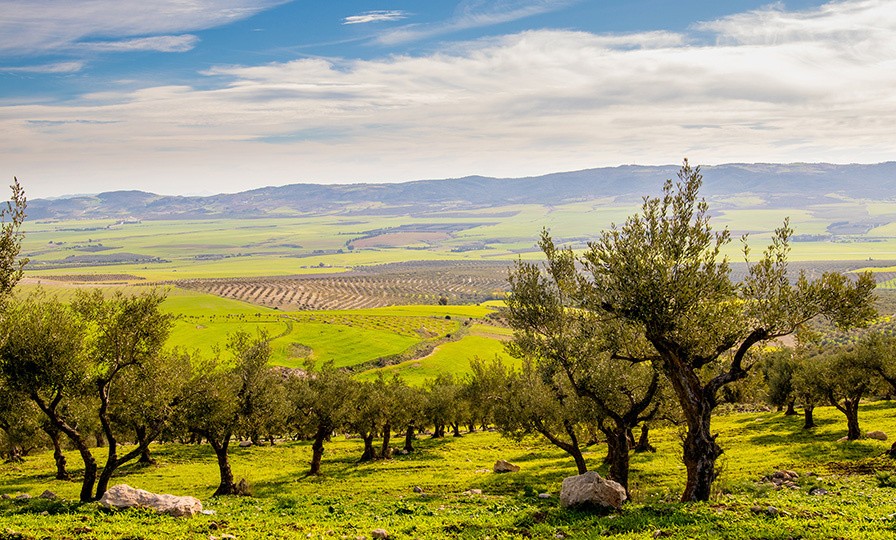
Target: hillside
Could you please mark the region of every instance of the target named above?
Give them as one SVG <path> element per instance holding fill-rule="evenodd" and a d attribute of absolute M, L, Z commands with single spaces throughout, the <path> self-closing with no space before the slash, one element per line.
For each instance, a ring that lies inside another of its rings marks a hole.
<path fill-rule="evenodd" d="M 558 205 L 581 200 L 610 199 L 617 204 L 638 202 L 644 194 L 657 193 L 664 178 L 674 178 L 679 166 L 627 166 L 601 168 L 524 178 L 489 178 L 477 176 L 443 180 L 427 180 L 389 184 L 349 184 L 333 185 L 297 184 L 203 197 L 165 196 L 139 191 L 118 191 L 56 199 L 37 199 L 29 202 L 29 219 L 77 219 L 81 218 L 190 219 L 206 217 L 286 217 L 298 214 L 350 213 L 423 215 L 451 211 L 459 212 L 515 204 Z M 704 196 L 723 203 L 733 197 L 749 196 L 758 206 L 798 208 L 844 198 L 886 200 L 896 198 L 896 161 L 872 165 L 796 164 L 728 164 L 703 168 L 705 181 Z"/>

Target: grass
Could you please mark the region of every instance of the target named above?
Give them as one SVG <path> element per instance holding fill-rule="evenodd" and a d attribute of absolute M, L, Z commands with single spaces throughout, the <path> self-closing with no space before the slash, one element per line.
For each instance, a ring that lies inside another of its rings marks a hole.
<path fill-rule="evenodd" d="M 724 453 L 715 495 L 709 503 L 682 505 L 675 502 L 684 482 L 677 428 L 662 428 L 651 431 L 657 454 L 632 454 L 632 500 L 621 513 L 603 516 L 560 509 L 557 496 L 561 480 L 576 471 L 568 456 L 536 438 L 515 442 L 487 432 L 437 440 L 420 439 L 415 454 L 364 464 L 355 463 L 362 447 L 360 440 L 335 437 L 326 449 L 321 478 L 304 477 L 310 454 L 310 443 L 298 442 L 231 450 L 235 476 L 249 479 L 254 497 L 210 499 L 217 477 L 214 458 L 207 446 L 154 445 L 157 466 L 126 466 L 114 481 L 153 491 L 198 496 L 215 514 L 186 519 L 169 518 L 142 511 L 105 512 L 90 504 L 75 503 L 78 484 L 51 479 L 52 457 L 48 452 L 28 457 L 24 464 L 0 464 L 0 493 L 37 495 L 49 488 L 64 500 L 0 501 L 0 538 L 196 538 L 232 534 L 238 538 L 356 538 L 376 528 L 385 528 L 393 538 L 623 538 L 872 538 L 892 538 L 896 531 L 896 489 L 878 480 L 896 469 L 896 461 L 880 456 L 890 443 L 878 441 L 834 442 L 846 431 L 842 416 L 831 408 L 817 408 L 819 427 L 809 433 L 800 429 L 801 419 L 774 413 L 743 413 L 717 417 L 714 422 Z M 865 428 L 896 433 L 896 403 L 879 402 L 862 405 L 861 418 Z M 780 468 L 798 471 L 800 489 L 776 491 L 761 478 Z M 522 466 L 520 473 L 498 475 L 489 471 L 499 457 Z M 598 467 L 606 448 L 597 444 L 584 454 L 592 469 Z M 809 495 L 811 487 L 824 487 L 828 495 Z M 779 511 L 775 517 L 763 511 L 771 505 Z M 542 491 L 553 494 L 549 500 L 535 497 Z M 77 455 L 69 452 L 69 464 L 78 464 Z M 482 495 L 465 494 L 470 489 L 482 489 Z M 413 486 L 423 487 L 423 494 L 414 493 Z"/>
<path fill-rule="evenodd" d="M 425 380 L 434 378 L 441 373 L 450 373 L 456 376 L 462 376 L 470 371 L 470 360 L 477 356 L 484 359 L 490 359 L 496 355 L 501 357 L 505 360 L 505 364 L 516 365 L 505 353 L 502 342 L 492 337 L 485 335 L 473 333 L 465 336 L 458 340 L 445 343 L 439 346 L 430 354 L 422 358 L 410 360 L 382 368 L 367 370 L 358 376 L 362 380 L 375 378 L 381 372 L 388 378 L 397 373 L 407 382 L 412 385 L 422 385 Z M 483 325 L 476 325 L 480 327 L 490 328 Z M 477 329 L 473 332 L 482 331 Z"/>

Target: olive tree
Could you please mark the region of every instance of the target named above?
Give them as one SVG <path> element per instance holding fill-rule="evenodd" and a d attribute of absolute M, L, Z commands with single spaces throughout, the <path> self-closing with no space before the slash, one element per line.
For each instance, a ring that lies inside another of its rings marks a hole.
<path fill-rule="evenodd" d="M 215 452 L 219 470 L 220 483 L 213 496 L 232 495 L 246 495 L 246 487 L 235 482 L 229 459 L 229 448 L 234 435 L 240 432 L 255 433 L 259 426 L 282 424 L 283 420 L 276 417 L 286 408 L 278 404 L 285 399 L 283 380 L 268 367 L 271 352 L 268 336 L 262 332 L 253 337 L 245 332 L 239 331 L 229 336 L 226 348 L 231 358 L 214 358 L 195 362 L 194 376 L 185 389 L 181 402 L 182 417 L 186 429 L 205 438 Z"/>
<path fill-rule="evenodd" d="M 530 359 L 525 359 L 520 371 L 505 366 L 499 357 L 487 363 L 477 359 L 471 362 L 474 374 L 473 379 L 480 391 L 478 399 L 492 403 L 494 423 L 502 435 L 518 440 L 533 433 L 539 434 L 572 457 L 579 474 L 584 474 L 588 469 L 582 451 L 587 425 L 595 423 L 596 413 L 592 404 L 579 397 L 563 375 L 542 373 Z"/>
<path fill-rule="evenodd" d="M 602 430 L 607 442 L 611 478 L 627 488 L 629 471 L 629 444 L 632 430 L 641 423 L 650 419 L 659 411 L 660 401 L 655 399 L 661 384 L 660 374 L 650 361 L 650 346 L 632 324 L 606 316 L 594 307 L 592 284 L 581 274 L 571 249 L 558 249 L 546 230 L 539 244 L 546 257 L 544 268 L 520 261 L 509 275 L 511 292 L 507 299 L 509 323 L 515 334 L 507 348 L 510 355 L 523 359 L 532 358 L 555 400 L 565 396 L 567 385 L 579 397 L 589 400 L 596 411 L 591 420 Z M 566 385 L 559 385 L 558 376 L 566 377 Z"/>
<path fill-rule="evenodd" d="M 348 372 L 335 368 L 332 362 L 325 363 L 318 369 L 310 359 L 305 366 L 305 375 L 301 377 L 294 377 L 289 381 L 288 394 L 294 413 L 291 421 L 294 427 L 302 434 L 312 438 L 312 457 L 308 475 L 319 475 L 325 442 L 330 438 L 334 431 L 347 423 L 351 415 L 358 384 Z"/>
<path fill-rule="evenodd" d="M 16 177 L 10 187 L 12 192 L 10 200 L 0 207 L 0 302 L 6 299 L 12 290 L 21 278 L 23 273 L 23 269 L 28 259 L 19 257 L 21 248 L 21 226 L 26 216 L 25 212 L 27 203 L 24 191 Z"/>
<path fill-rule="evenodd" d="M 106 298 L 99 289 L 89 293 L 79 290 L 72 304 L 73 309 L 85 320 L 86 345 L 85 350 L 93 376 L 93 384 L 99 403 L 97 413 L 106 442 L 107 454 L 106 461 L 97 482 L 95 499 L 99 499 L 105 492 L 115 470 L 123 464 L 141 456 L 157 433 L 151 437 L 145 436 L 134 449 L 122 455 L 118 455 L 119 437 L 112 420 L 113 398 L 117 387 L 125 382 L 124 377 L 127 373 L 137 371 L 142 364 L 149 362 L 161 354 L 173 323 L 173 316 L 161 310 L 160 306 L 167 296 L 163 293 L 154 289 L 139 295 L 128 296 L 119 291 Z M 128 389 L 120 389 L 126 394 Z"/>
<path fill-rule="evenodd" d="M 653 350 L 640 358 L 652 360 L 666 375 L 681 407 L 687 428 L 683 446 L 683 455 L 688 480 L 681 498 L 685 501 L 707 500 L 717 473 L 715 463 L 722 452 L 710 425 L 720 388 L 747 377 L 753 365 L 745 360 L 754 346 L 792 333 L 813 318 L 821 315 L 841 327 L 862 323 L 874 315 L 873 298 L 874 281 L 870 274 L 862 274 L 855 280 L 831 271 L 812 281 L 804 273 L 792 277 L 788 271 L 789 240 L 792 232 L 787 220 L 775 231 L 771 243 L 758 261 L 750 265 L 746 278 L 740 284 L 732 279 L 729 261 L 721 252 L 730 243 L 730 232 L 712 230 L 708 205 L 699 195 L 703 175 L 685 161 L 678 174 L 678 182 L 666 181 L 661 197 L 645 198 L 640 212 L 629 217 L 624 224 L 605 230 L 587 249 L 581 260 L 586 272 L 591 293 L 585 307 L 604 316 L 619 319 L 637 327 Z M 704 368 L 721 361 L 726 367 L 711 377 L 704 377 Z M 750 256 L 744 239 L 744 256 Z"/>
<path fill-rule="evenodd" d="M 92 380 L 93 368 L 84 353 L 84 324 L 69 307 L 54 298 L 48 298 L 39 290 L 34 293 L 7 306 L 4 311 L 3 338 L 0 344 L 0 371 L 10 389 L 28 396 L 47 417 L 53 428 L 65 434 L 79 453 L 84 467 L 80 498 L 82 502 L 92 501 L 94 497 L 93 489 L 97 478 L 98 466 L 87 441 L 87 433 L 81 429 L 76 412 L 78 402 L 92 394 Z"/>

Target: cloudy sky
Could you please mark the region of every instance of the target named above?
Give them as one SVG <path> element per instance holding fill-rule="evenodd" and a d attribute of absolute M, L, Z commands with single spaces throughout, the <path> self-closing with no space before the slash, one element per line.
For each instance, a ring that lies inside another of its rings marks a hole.
<path fill-rule="evenodd" d="M 213 193 L 300 182 L 339 183 L 457 177 L 466 175 L 519 176 L 620 164 L 670 164 L 687 155 L 693 163 L 758 162 L 878 162 L 896 159 L 896 3 L 891 0 L 788 1 L 775 3 L 741 0 L 174 0 L 0 0 L 0 173 L 9 180 L 18 175 L 31 198 L 132 188 L 168 194 Z"/>

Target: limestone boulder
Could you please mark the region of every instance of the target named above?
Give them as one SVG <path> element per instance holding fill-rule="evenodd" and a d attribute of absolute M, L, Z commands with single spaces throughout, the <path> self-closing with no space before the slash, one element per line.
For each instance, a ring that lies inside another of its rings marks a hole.
<path fill-rule="evenodd" d="M 622 485 L 614 481 L 603 478 L 594 471 L 589 471 L 584 474 L 567 478 L 563 480 L 561 488 L 560 499 L 561 505 L 565 508 L 591 508 L 603 511 L 619 510 L 627 498 L 626 492 Z"/>
<path fill-rule="evenodd" d="M 871 439 L 885 441 L 887 440 L 887 435 L 882 431 L 872 431 L 866 433 L 864 437 Z"/>
<path fill-rule="evenodd" d="M 520 469 L 520 467 L 504 460 L 497 460 L 493 467 L 493 472 L 498 473 L 518 472 Z"/>
<path fill-rule="evenodd" d="M 167 494 L 155 494 L 148 491 L 133 488 L 125 484 L 119 484 L 109 489 L 98 502 L 107 508 L 120 509 L 137 507 L 141 508 L 149 508 L 161 513 L 167 514 L 177 517 L 191 517 L 202 512 L 202 504 L 199 499 L 189 496 L 178 496 Z"/>

